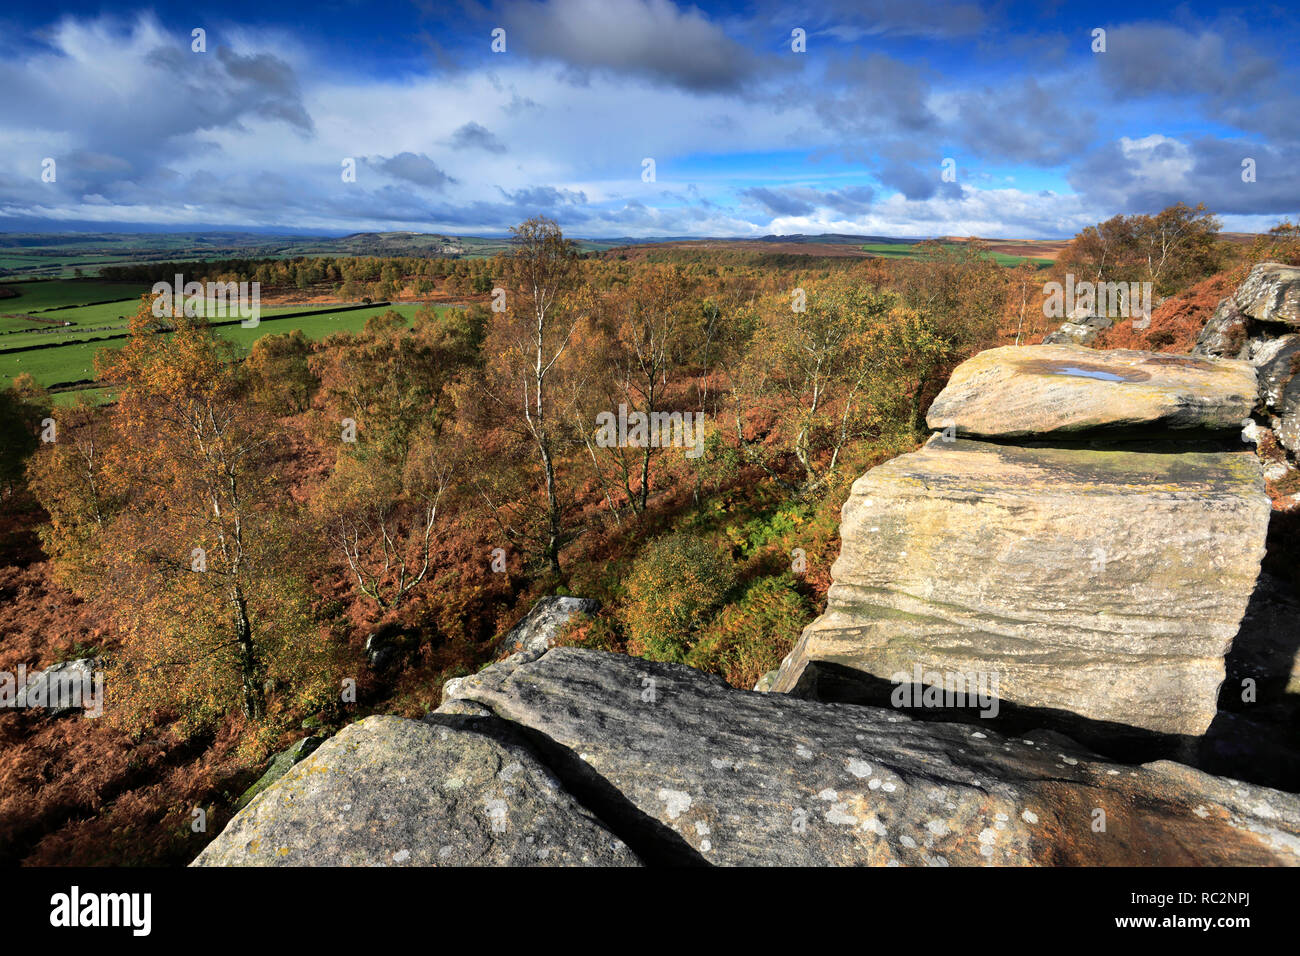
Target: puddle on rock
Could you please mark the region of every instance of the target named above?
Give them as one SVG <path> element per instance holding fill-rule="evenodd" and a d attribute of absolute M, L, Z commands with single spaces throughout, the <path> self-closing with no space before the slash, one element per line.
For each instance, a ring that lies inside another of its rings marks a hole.
<path fill-rule="evenodd" d="M 1088 378 L 1103 381 L 1126 383 L 1149 381 L 1151 374 L 1137 369 L 1120 367 L 1108 368 L 1083 362 L 1054 361 L 1038 359 L 1021 363 L 1024 371 L 1034 374 L 1046 374 Z"/>

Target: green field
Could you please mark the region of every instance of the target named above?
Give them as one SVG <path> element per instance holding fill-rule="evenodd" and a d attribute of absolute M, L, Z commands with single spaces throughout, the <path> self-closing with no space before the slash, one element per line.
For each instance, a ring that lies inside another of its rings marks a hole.
<path fill-rule="evenodd" d="M 219 336 L 239 346 L 246 352 L 256 340 L 264 335 L 283 333 L 299 328 L 308 339 L 317 340 L 339 331 L 358 331 L 363 328 L 367 319 L 390 310 L 395 310 L 409 321 L 420 307 L 416 304 L 400 304 L 391 306 L 382 306 L 339 313 L 325 311 L 282 321 L 267 320 L 270 309 L 263 313 L 261 323 L 256 327 L 247 329 L 239 325 L 221 327 L 216 331 Z M 452 307 L 442 306 L 434 308 L 440 315 Z"/>
<path fill-rule="evenodd" d="M 111 283 L 93 279 L 58 279 L 43 281 L 21 282 L 4 282 L 2 288 L 18 290 L 19 296 L 0 298 L 0 313 L 20 313 L 107 300 L 133 298 L 149 290 L 136 283 Z"/>
<path fill-rule="evenodd" d="M 136 310 L 137 304 L 134 300 L 61 310 L 47 314 L 76 324 L 69 326 L 41 326 L 26 320 L 14 319 L 1 320 L 16 324 L 0 325 L 0 350 L 45 343 L 58 339 L 70 344 L 122 334 Z M 260 317 L 265 320 L 279 314 L 329 309 L 329 305 L 293 305 L 272 307 L 261 310 Z"/>
<path fill-rule="evenodd" d="M 421 306 L 413 303 L 393 306 L 380 306 L 344 312 L 331 311 L 327 306 L 312 314 L 279 320 L 273 318 L 276 311 L 303 311 L 303 307 L 288 307 L 264 311 L 258 326 L 247 329 L 238 324 L 218 327 L 215 331 L 218 336 L 233 343 L 245 354 L 256 340 L 264 335 L 283 333 L 299 329 L 310 339 L 321 339 L 338 331 L 359 331 L 370 317 L 381 314 L 391 308 L 410 320 Z M 24 372 L 31 374 L 38 384 L 48 388 L 94 378 L 94 356 L 102 349 L 120 348 L 125 340 L 117 338 L 104 345 L 92 340 L 70 342 L 59 347 L 15 353 L 0 353 L 0 386 L 6 386 L 18 375 Z M 0 337 L 0 348 L 28 335 L 14 334 Z M 440 315 L 454 306 L 435 306 Z M 104 330 L 103 335 L 121 334 L 112 330 Z M 37 341 L 48 341 L 48 337 L 38 337 Z"/>
<path fill-rule="evenodd" d="M 53 393 L 51 399 L 54 406 L 63 407 L 74 405 L 83 399 L 95 405 L 102 405 L 116 400 L 118 390 L 113 388 L 99 387 L 76 389 Z"/>

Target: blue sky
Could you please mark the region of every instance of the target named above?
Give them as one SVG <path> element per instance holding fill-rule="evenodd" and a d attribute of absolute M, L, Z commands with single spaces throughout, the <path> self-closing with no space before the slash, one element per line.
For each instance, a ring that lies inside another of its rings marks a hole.
<path fill-rule="evenodd" d="M 667 0 L 520 0 L 460 2 L 262 2 L 22 5 L 0 15 L 0 231 L 258 230 L 335 233 L 396 229 L 488 235 L 541 212 L 577 236 L 734 236 L 834 232 L 902 236 L 1061 237 L 1115 213 L 1151 212 L 1176 201 L 1205 202 L 1232 230 L 1257 231 L 1300 215 L 1300 13 L 1286 6 L 1178 4 L 845 0 L 688 5 Z M 495 29 L 505 30 L 505 52 L 490 49 Z M 806 52 L 791 50 L 796 28 L 806 33 Z M 206 50 L 192 50 L 195 28 L 206 30 Z M 1105 52 L 1093 51 L 1095 29 L 1105 29 Z M 1255 181 L 1242 181 L 1244 159 L 1254 160 Z M 343 181 L 343 161 L 352 160 L 356 181 Z M 642 177 L 647 158 L 654 160 L 654 181 Z"/>

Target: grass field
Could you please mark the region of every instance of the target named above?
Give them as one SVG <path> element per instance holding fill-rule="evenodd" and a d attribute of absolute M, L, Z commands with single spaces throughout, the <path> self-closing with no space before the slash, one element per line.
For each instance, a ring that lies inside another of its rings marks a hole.
<path fill-rule="evenodd" d="M 54 348 L 15 353 L 0 353 L 0 387 L 6 386 L 18 375 L 24 372 L 31 374 L 38 384 L 48 388 L 94 378 L 94 356 L 102 349 L 119 349 L 125 340 L 116 338 L 106 344 L 96 341 L 76 341 Z M 360 331 L 368 319 L 392 308 L 410 320 L 421 305 L 411 303 L 392 306 L 381 306 L 344 312 L 331 311 L 327 306 L 312 314 L 279 321 L 273 318 L 275 310 L 265 310 L 258 326 L 246 329 L 237 324 L 216 328 L 216 334 L 237 346 L 241 354 L 246 354 L 256 340 L 264 335 L 283 333 L 299 329 L 311 340 L 321 339 L 338 331 Z M 0 337 L 0 346 L 15 344 L 27 335 L 14 334 Z M 303 311 L 303 307 L 284 307 L 277 311 Z M 440 314 L 455 306 L 434 306 Z M 102 335 L 121 334 L 107 329 Z M 48 341 L 48 337 L 38 337 L 38 341 Z"/>
<path fill-rule="evenodd" d="M 62 310 L 47 315 L 74 322 L 73 326 L 42 326 L 23 319 L 0 320 L 16 324 L 0 325 L 0 349 L 11 349 L 16 347 L 46 343 L 57 340 L 73 343 L 122 334 L 138 306 L 134 299 L 123 302 L 112 303 Z M 295 305 L 262 308 L 259 315 L 265 320 L 279 314 L 330 309 L 328 305 Z"/>
<path fill-rule="evenodd" d="M 19 296 L 0 298 L 0 313 L 18 313 L 116 299 L 134 298 L 147 291 L 147 287 L 134 283 L 111 283 L 93 279 L 58 279 L 45 281 L 3 283 L 3 288 L 19 290 Z"/>
<path fill-rule="evenodd" d="M 94 405 L 106 404 L 116 400 L 118 390 L 114 388 L 100 387 L 71 390 L 53 393 L 51 397 L 52 403 L 55 407 L 65 407 L 74 405 L 83 399 Z"/>

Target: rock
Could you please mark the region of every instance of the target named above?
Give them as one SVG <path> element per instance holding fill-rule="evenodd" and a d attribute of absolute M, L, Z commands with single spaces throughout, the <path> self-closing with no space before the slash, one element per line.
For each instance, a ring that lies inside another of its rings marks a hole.
<path fill-rule="evenodd" d="M 764 693 L 772 691 L 780 670 L 772 670 L 763 674 L 756 683 L 753 689 L 756 692 Z"/>
<path fill-rule="evenodd" d="M 1300 375 L 1296 375 L 1290 380 L 1282 394 L 1279 404 L 1278 426 L 1276 432 L 1279 441 L 1294 456 L 1300 456 Z"/>
<path fill-rule="evenodd" d="M 1184 442 L 1057 447 L 1003 445 L 935 436 L 920 450 L 877 466 L 858 479 L 842 510 L 842 550 L 833 567 L 826 612 L 809 626 L 781 667 L 775 690 L 839 700 L 864 699 L 856 678 L 871 676 L 870 687 L 915 670 L 996 677 L 1000 699 L 1020 707 L 1043 708 L 1114 725 L 1095 728 L 1101 737 L 1133 728 L 1158 734 L 1201 735 L 1213 719 L 1225 653 L 1242 619 L 1264 555 L 1270 508 L 1254 453 Z"/>
<path fill-rule="evenodd" d="M 1262 322 L 1277 323 L 1300 327 L 1300 267 L 1290 266 L 1277 263 L 1261 263 L 1253 268 L 1242 285 L 1238 287 L 1234 295 L 1235 304 L 1238 310 L 1251 318 Z"/>
<path fill-rule="evenodd" d="M 1275 338 L 1260 338 L 1252 340 L 1247 344 L 1244 357 L 1257 367 L 1260 400 L 1267 409 L 1278 410 L 1282 407 L 1285 390 L 1300 368 L 1300 334 L 1290 334 Z"/>
<path fill-rule="evenodd" d="M 370 667 L 377 671 L 385 671 L 414 655 L 419 645 L 419 635 L 395 623 L 388 623 L 368 635 L 365 644 L 365 650 Z"/>
<path fill-rule="evenodd" d="M 1091 346 L 1095 341 L 1098 335 L 1098 330 L 1087 325 L 1075 323 L 1064 323 L 1060 329 L 1045 336 L 1042 345 L 1049 345 L 1057 344 L 1064 345 L 1076 345 L 1086 347 Z"/>
<path fill-rule="evenodd" d="M 1247 318 L 1236 307 L 1233 300 L 1230 296 L 1220 302 L 1211 318 L 1200 334 L 1196 345 L 1193 349 L 1193 354 L 1217 357 L 1238 357 L 1247 338 Z"/>
<path fill-rule="evenodd" d="M 392 717 L 369 717 L 342 730 L 242 809 L 191 865 L 202 866 L 392 865 L 413 866 L 450 865 L 634 865 L 638 862 L 629 849 L 573 799 L 529 750 L 469 730 Z"/>
<path fill-rule="evenodd" d="M 1004 346 L 982 352 L 958 366 L 926 415 L 929 427 L 940 430 L 955 424 L 957 434 L 1004 439 L 1062 437 L 1099 434 L 1124 435 L 1167 433 L 1170 429 L 1203 432 L 1237 432 L 1257 401 L 1255 368 L 1243 362 L 1127 350 L 1098 351 L 1071 346 Z"/>
<path fill-rule="evenodd" d="M 1219 778 L 1169 762 L 1130 766 L 1107 763 L 1063 736 L 1044 731 L 1010 739 L 985 728 L 909 719 L 887 709 L 818 703 L 780 695 L 739 691 L 691 668 L 576 648 L 558 648 L 537 656 L 517 655 L 459 683 L 455 695 L 522 726 L 571 788 L 581 783 L 604 791 L 602 819 L 646 845 L 674 848 L 700 862 L 730 865 L 1111 865 L 1300 864 L 1300 797 Z M 1104 811 L 1105 832 L 1093 830 Z"/>
<path fill-rule="evenodd" d="M 318 737 L 310 736 L 301 739 L 291 746 L 273 757 L 267 770 L 250 788 L 243 793 L 234 806 L 235 811 L 241 810 L 255 797 L 285 775 L 292 767 L 315 751 L 323 740 Z"/>
<path fill-rule="evenodd" d="M 102 661 L 94 656 L 55 663 L 42 671 L 34 671 L 23 675 L 22 686 L 17 686 L 13 706 L 20 708 L 43 708 L 47 717 L 61 717 L 83 710 L 87 716 L 98 717 L 103 713 L 103 684 Z"/>
<path fill-rule="evenodd" d="M 560 631 L 575 614 L 594 614 L 601 608 L 598 600 L 566 596 L 548 596 L 538 600 L 523 619 L 504 638 L 498 648 L 498 654 L 512 654 L 524 650 L 544 650 L 553 645 Z"/>

